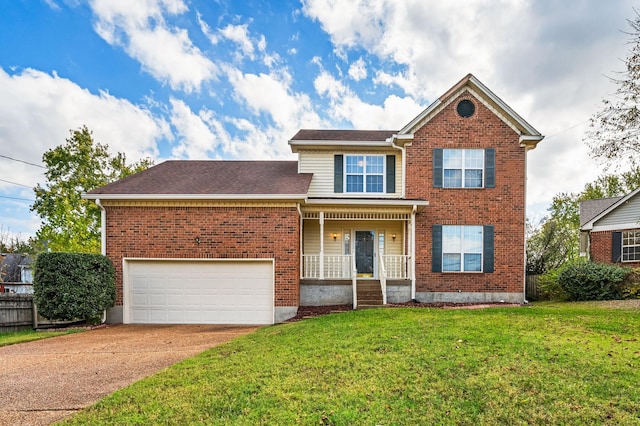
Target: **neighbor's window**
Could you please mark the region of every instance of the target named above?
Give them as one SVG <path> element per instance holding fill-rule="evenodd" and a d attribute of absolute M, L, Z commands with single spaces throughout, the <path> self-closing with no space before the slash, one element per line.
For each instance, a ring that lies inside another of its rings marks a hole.
<path fill-rule="evenodd" d="M 381 155 L 347 155 L 345 158 L 345 192 L 358 193 L 380 193 L 384 192 L 385 157 Z"/>
<path fill-rule="evenodd" d="M 483 184 L 484 154 L 484 149 L 443 149 L 443 187 L 448 188 L 481 188 Z"/>
<path fill-rule="evenodd" d="M 623 231 L 622 234 L 622 261 L 640 261 L 640 231 Z"/>
<path fill-rule="evenodd" d="M 483 226 L 450 226 L 444 225 L 442 228 L 442 272 L 482 272 L 483 237 Z"/>

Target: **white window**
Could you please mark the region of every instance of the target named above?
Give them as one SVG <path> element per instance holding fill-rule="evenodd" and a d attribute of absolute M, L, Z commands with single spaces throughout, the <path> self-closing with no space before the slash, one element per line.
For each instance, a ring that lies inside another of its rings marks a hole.
<path fill-rule="evenodd" d="M 483 226 L 454 226 L 442 225 L 442 272 L 482 272 L 483 238 Z"/>
<path fill-rule="evenodd" d="M 385 159 L 383 155 L 345 155 L 345 192 L 352 193 L 380 193 L 384 192 Z"/>
<path fill-rule="evenodd" d="M 443 187 L 448 188 L 483 188 L 484 155 L 484 149 L 443 149 Z"/>
<path fill-rule="evenodd" d="M 622 261 L 640 261 L 640 231 L 626 231 L 622 232 Z"/>

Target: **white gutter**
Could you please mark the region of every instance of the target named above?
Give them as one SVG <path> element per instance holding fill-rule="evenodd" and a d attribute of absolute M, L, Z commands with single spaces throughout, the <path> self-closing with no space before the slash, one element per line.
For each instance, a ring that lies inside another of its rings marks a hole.
<path fill-rule="evenodd" d="M 95 194 L 83 193 L 81 198 L 88 199 L 117 200 L 235 200 L 243 201 L 248 200 L 304 200 L 307 194 Z"/>
<path fill-rule="evenodd" d="M 101 254 L 105 256 L 106 256 L 106 211 L 102 204 L 101 203 L 100 198 L 96 198 L 95 201 L 96 205 L 101 209 Z"/>
<path fill-rule="evenodd" d="M 297 203 L 296 206 L 299 216 L 299 224 L 300 228 L 299 235 L 299 255 L 300 279 L 304 278 L 303 277 L 304 260 L 303 257 L 304 256 L 303 249 L 303 226 L 304 222 L 303 213 L 302 214 L 300 203 Z"/>
<path fill-rule="evenodd" d="M 417 209 L 417 205 L 414 205 L 412 210 L 411 219 L 411 271 L 411 299 L 414 300 L 416 299 L 416 288 L 415 265 L 415 220 Z"/>
<path fill-rule="evenodd" d="M 394 198 L 378 198 L 374 199 L 370 198 L 366 199 L 356 199 L 352 198 L 344 199 L 329 199 L 324 198 L 320 199 L 307 199 L 305 205 L 334 205 L 369 206 L 374 205 L 377 207 L 412 207 L 417 206 L 421 207 L 429 205 L 429 201 L 406 200 Z"/>
<path fill-rule="evenodd" d="M 398 135 L 394 135 L 390 141 L 392 147 L 401 151 L 401 170 L 401 197 L 405 199 L 406 193 L 406 151 L 404 146 L 399 146 L 395 144 L 395 140 Z"/>

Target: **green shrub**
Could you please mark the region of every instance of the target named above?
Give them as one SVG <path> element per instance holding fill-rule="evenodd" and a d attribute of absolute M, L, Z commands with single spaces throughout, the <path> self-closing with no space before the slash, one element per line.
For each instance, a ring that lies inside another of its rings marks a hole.
<path fill-rule="evenodd" d="M 538 289 L 540 293 L 540 298 L 544 300 L 545 299 L 556 301 L 564 301 L 569 299 L 569 297 L 564 291 L 559 284 L 558 279 L 560 273 L 564 268 L 564 266 L 550 270 L 539 276 L 538 281 Z"/>
<path fill-rule="evenodd" d="M 577 301 L 596 300 L 604 300 L 621 299 L 623 295 L 624 282 L 631 269 L 613 265 L 603 264 L 592 262 L 580 262 L 566 266 L 558 275 L 558 284 L 571 300 Z"/>
<path fill-rule="evenodd" d="M 622 291 L 622 295 L 624 299 L 640 299 L 640 268 L 634 268 L 626 277 Z"/>
<path fill-rule="evenodd" d="M 46 318 L 65 320 L 82 319 L 94 321 L 101 316 L 104 310 L 114 305 L 116 296 L 115 281 L 115 272 L 111 261 L 104 256 L 96 254 L 64 253 L 44 253 L 39 255 L 36 261 L 33 287 L 35 299 L 39 312 Z"/>

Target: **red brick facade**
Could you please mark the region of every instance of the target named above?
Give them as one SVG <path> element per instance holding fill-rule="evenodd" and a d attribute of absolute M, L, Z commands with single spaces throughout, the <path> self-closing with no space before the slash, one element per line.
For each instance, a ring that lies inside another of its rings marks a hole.
<path fill-rule="evenodd" d="M 499 292 L 522 293 L 524 284 L 525 198 L 526 181 L 525 148 L 520 146 L 518 134 L 483 104 L 466 92 L 447 106 L 415 133 L 413 143 L 406 148 L 406 197 L 428 200 L 430 204 L 416 219 L 416 292 Z M 448 225 L 494 225 L 494 273 L 432 273 L 432 228 L 433 224 Z M 433 148 L 495 149 L 496 171 L 495 188 L 470 189 L 456 188 L 434 188 L 433 177 Z M 476 107 L 475 112 L 471 117 L 463 118 L 456 113 L 456 107 L 461 99 L 470 99 Z"/>
<path fill-rule="evenodd" d="M 122 258 L 273 258 L 275 271 L 275 306 L 299 306 L 300 255 L 299 250 L 299 216 L 296 207 L 184 207 L 106 206 L 107 255 L 116 267 L 117 287 L 117 305 L 123 305 Z"/>
<path fill-rule="evenodd" d="M 612 233 L 617 231 L 592 231 L 590 234 L 590 259 L 595 262 L 606 263 L 613 263 L 612 258 Z M 636 268 L 640 267 L 640 262 L 619 262 L 618 265 Z"/>

